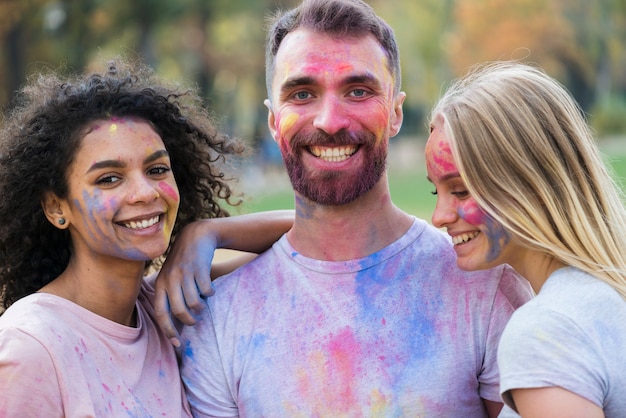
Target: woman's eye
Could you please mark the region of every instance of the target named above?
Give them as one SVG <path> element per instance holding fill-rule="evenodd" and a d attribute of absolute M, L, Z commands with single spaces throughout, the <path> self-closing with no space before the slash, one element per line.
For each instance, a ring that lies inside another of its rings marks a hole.
<path fill-rule="evenodd" d="M 437 194 L 438 196 L 438 192 L 435 188 L 435 190 L 431 192 L 431 194 L 436 196 Z"/>
<path fill-rule="evenodd" d="M 461 199 L 465 198 L 469 196 L 469 192 L 465 190 L 464 191 L 460 191 L 452 192 L 453 195 L 460 199 Z"/>
<path fill-rule="evenodd" d="M 121 180 L 121 177 L 114 175 L 110 174 L 112 175 L 106 175 L 99 178 L 96 182 L 96 184 L 101 185 L 111 185 Z"/>
<path fill-rule="evenodd" d="M 149 170 L 148 173 L 152 175 L 162 175 L 171 171 L 171 170 L 169 167 L 165 166 L 156 166 L 158 167 L 154 167 Z"/>

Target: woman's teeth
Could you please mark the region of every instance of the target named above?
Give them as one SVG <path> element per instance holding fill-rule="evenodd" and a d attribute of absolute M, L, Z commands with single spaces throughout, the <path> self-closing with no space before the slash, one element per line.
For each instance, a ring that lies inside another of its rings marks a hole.
<path fill-rule="evenodd" d="M 477 232 L 462 234 L 452 237 L 452 241 L 454 245 L 464 243 L 476 237 L 479 233 L 478 230 Z"/>
<path fill-rule="evenodd" d="M 125 227 L 132 229 L 144 229 L 149 227 L 155 224 L 159 221 L 159 216 L 155 216 L 155 217 L 141 221 L 131 221 L 124 224 Z"/>

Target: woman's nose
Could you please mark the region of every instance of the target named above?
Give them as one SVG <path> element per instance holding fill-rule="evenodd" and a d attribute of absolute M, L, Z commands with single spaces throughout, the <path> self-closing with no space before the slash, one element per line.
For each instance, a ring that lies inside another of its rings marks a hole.
<path fill-rule="evenodd" d="M 435 227 L 440 228 L 452 223 L 457 220 L 458 216 L 457 208 L 447 199 L 441 198 L 439 194 L 437 197 L 437 201 L 431 220 L 432 223 Z"/>
<path fill-rule="evenodd" d="M 155 183 L 149 179 L 142 177 L 140 178 L 132 179 L 132 188 L 129 199 L 133 203 L 147 203 L 151 202 L 155 200 L 160 196 L 159 192 L 156 187 Z"/>

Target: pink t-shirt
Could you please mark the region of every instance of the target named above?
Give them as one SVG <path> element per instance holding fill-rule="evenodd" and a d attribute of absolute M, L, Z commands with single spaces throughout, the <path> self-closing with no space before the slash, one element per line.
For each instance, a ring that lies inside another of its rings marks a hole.
<path fill-rule="evenodd" d="M 14 303 L 0 318 L 0 416 L 95 417 L 171 417 L 190 416 L 187 400 L 182 389 L 175 354 L 170 343 L 160 330 L 154 319 L 154 311 L 149 298 L 150 289 L 144 284 L 137 303 L 138 328 L 124 326 L 97 315 L 65 299 L 50 294 L 38 293 L 30 295 Z"/>

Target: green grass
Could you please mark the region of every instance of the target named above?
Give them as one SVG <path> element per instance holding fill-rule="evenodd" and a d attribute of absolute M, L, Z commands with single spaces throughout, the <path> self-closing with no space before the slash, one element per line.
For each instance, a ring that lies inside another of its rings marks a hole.
<path fill-rule="evenodd" d="M 426 180 L 425 172 L 401 171 L 396 171 L 390 170 L 389 175 L 390 190 L 392 198 L 396 205 L 407 212 L 429 220 L 435 205 L 436 198 L 432 193 L 434 190 L 433 186 Z M 273 192 L 261 192 L 257 194 L 247 193 L 247 198 L 240 212 L 255 212 L 278 209 L 294 209 L 294 196 L 291 188 L 287 188 Z"/>
<path fill-rule="evenodd" d="M 389 180 L 392 199 L 397 206 L 409 213 L 430 221 L 430 218 L 436 204 L 436 196 L 432 195 L 434 188 L 427 180 L 422 157 L 420 155 L 411 167 L 396 168 L 390 163 Z M 294 203 L 293 192 L 287 183 L 286 187 L 272 188 L 274 192 L 262 191 L 255 193 L 246 193 L 247 197 L 246 201 L 238 212 L 244 213 L 278 209 L 294 209 Z M 623 139 L 624 146 L 613 146 L 603 149 L 622 187 L 626 190 L 626 139 Z"/>

